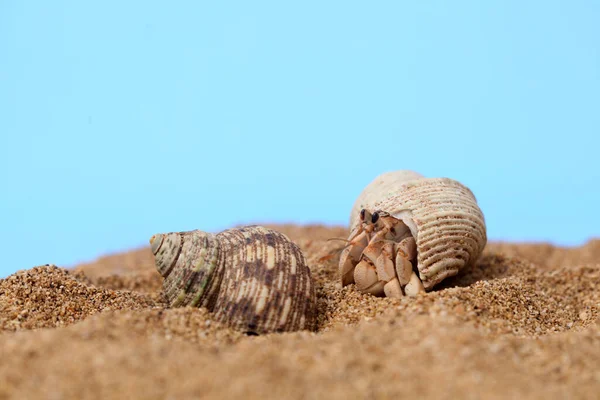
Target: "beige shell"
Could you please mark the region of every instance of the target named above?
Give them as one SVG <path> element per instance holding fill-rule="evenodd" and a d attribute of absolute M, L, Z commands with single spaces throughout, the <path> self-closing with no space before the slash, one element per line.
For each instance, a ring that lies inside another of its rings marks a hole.
<path fill-rule="evenodd" d="M 417 269 L 425 290 L 430 290 L 445 278 L 455 275 L 465 266 L 476 261 L 482 252 L 487 240 L 485 220 L 473 194 L 467 187 L 456 181 L 448 178 L 426 178 L 414 171 L 394 171 L 380 175 L 364 189 L 357 199 L 350 216 L 350 226 L 353 231 L 360 222 L 360 209 L 366 209 L 372 212 L 381 210 L 402 221 L 407 225 L 416 241 L 417 249 Z"/>
<path fill-rule="evenodd" d="M 310 272 L 301 249 L 281 233 L 259 226 L 248 226 L 226 230 L 216 235 L 198 230 L 154 235 L 150 241 L 157 268 L 164 278 L 163 289 L 170 306 L 192 306 L 205 307 L 213 313 L 215 319 L 244 332 L 260 334 L 270 332 L 292 331 L 305 329 L 314 330 L 316 322 L 316 294 Z"/>

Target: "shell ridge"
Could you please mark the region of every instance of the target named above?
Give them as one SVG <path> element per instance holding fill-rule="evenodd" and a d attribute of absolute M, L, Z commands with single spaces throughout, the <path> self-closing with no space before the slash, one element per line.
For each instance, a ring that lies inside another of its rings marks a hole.
<path fill-rule="evenodd" d="M 204 279 L 207 280 L 201 285 L 205 288 L 197 293 L 190 303 L 191 306 L 203 306 L 211 310 L 214 306 L 216 300 L 215 295 L 220 288 L 223 276 L 223 268 L 219 268 L 223 263 L 220 241 L 215 237 L 211 238 L 207 236 L 206 241 L 206 245 L 209 250 L 206 257 L 209 257 L 208 262 L 210 270 Z"/>
<path fill-rule="evenodd" d="M 163 277 L 166 277 L 170 275 L 174 268 L 181 254 L 184 242 L 184 239 L 182 234 L 180 233 L 176 233 L 179 237 L 179 244 L 177 252 L 168 268 L 164 271 Z"/>
<path fill-rule="evenodd" d="M 245 238 L 243 233 L 238 230 L 228 229 L 218 234 L 217 236 L 220 243 L 223 247 L 223 257 L 221 261 L 223 272 L 223 283 L 215 295 L 216 297 L 213 309 L 215 314 L 219 321 L 226 322 L 229 317 L 236 322 L 235 327 L 239 329 L 247 321 L 239 321 L 239 314 L 243 314 L 243 310 L 248 309 L 248 303 L 246 297 L 242 296 L 238 298 L 233 295 L 244 294 L 248 283 L 243 280 L 238 280 L 234 273 L 240 271 L 233 268 L 234 265 L 239 265 L 243 262 L 242 247 L 245 243 Z"/>
<path fill-rule="evenodd" d="M 443 267 L 443 262 L 451 259 L 454 260 L 462 266 L 466 265 L 469 260 L 469 255 L 468 251 L 464 249 L 448 248 L 441 249 L 435 254 L 424 260 L 418 260 L 421 267 L 419 270 L 424 276 L 428 277 L 433 275 L 439 271 L 439 269 Z"/>

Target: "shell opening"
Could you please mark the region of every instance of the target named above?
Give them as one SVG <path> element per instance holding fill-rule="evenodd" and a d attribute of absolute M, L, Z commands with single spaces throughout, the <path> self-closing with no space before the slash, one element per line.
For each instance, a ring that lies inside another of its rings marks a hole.
<path fill-rule="evenodd" d="M 402 221 L 409 229 L 416 242 L 418 239 L 418 228 L 413 218 L 412 211 L 408 210 L 402 210 L 392 215 L 397 219 Z"/>

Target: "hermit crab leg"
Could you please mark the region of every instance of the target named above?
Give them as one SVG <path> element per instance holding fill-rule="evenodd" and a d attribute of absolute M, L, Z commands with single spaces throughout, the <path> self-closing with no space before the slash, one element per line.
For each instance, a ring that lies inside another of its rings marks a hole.
<path fill-rule="evenodd" d="M 409 283 L 413 269 L 411 261 L 415 259 L 417 255 L 416 247 L 416 243 L 413 237 L 407 237 L 395 245 L 396 249 L 395 266 L 399 283 L 403 287 Z"/>
<path fill-rule="evenodd" d="M 376 261 L 376 269 L 379 279 L 383 281 L 388 282 L 396 277 L 396 272 L 394 266 L 393 258 L 394 254 L 394 243 L 391 241 L 385 241 L 382 246 L 380 253 Z"/>
<path fill-rule="evenodd" d="M 376 263 L 382 251 L 382 249 L 386 241 L 383 239 L 384 235 L 379 234 L 381 233 L 385 234 L 385 232 L 379 232 L 373 236 L 366 247 L 364 249 L 361 256 L 368 258 L 371 262 Z"/>
<path fill-rule="evenodd" d="M 415 259 L 417 255 L 416 244 L 414 238 L 410 237 L 404 239 L 396 245 L 396 271 L 398 275 L 399 284 L 404 288 L 405 295 L 413 297 L 421 292 L 425 292 L 422 282 L 413 269 L 411 261 Z"/>
<path fill-rule="evenodd" d="M 340 256 L 339 271 L 342 278 L 342 287 L 355 282 L 354 275 L 354 269 L 358 262 L 360 261 L 363 251 L 370 241 L 370 234 L 373 230 L 372 217 L 371 213 L 367 209 L 362 209 L 360 215 L 361 222 L 353 232 L 351 233 L 348 246 L 343 250 Z"/>
<path fill-rule="evenodd" d="M 403 297 L 403 293 L 400 285 L 398 279 L 394 277 L 394 278 L 385 284 L 383 290 L 384 288 L 384 293 L 386 297 L 393 298 L 401 298 Z"/>
<path fill-rule="evenodd" d="M 406 296 L 413 297 L 417 296 L 418 293 L 424 293 L 425 291 L 423 284 L 421 280 L 414 271 L 413 271 L 411 275 L 409 283 L 404 287 L 404 291 Z"/>
<path fill-rule="evenodd" d="M 375 266 L 372 261 L 367 258 L 362 258 L 360 262 L 356 266 L 354 270 L 354 278 L 357 289 L 364 293 L 369 293 L 378 296 L 384 295 L 384 288 L 385 282 L 380 281 Z"/>
<path fill-rule="evenodd" d="M 368 245 L 368 237 L 367 232 L 363 231 L 358 233 L 351 239 L 349 244 L 342 252 L 340 256 L 340 266 L 339 268 L 343 286 L 350 284 L 354 282 L 353 272 L 356 265 L 360 259 L 363 249 Z"/>
<path fill-rule="evenodd" d="M 377 259 L 376 268 L 379 279 L 386 282 L 384 286 L 384 292 L 386 297 L 395 298 L 399 298 L 403 297 L 402 289 L 396 275 L 393 258 L 395 254 L 394 249 L 394 242 L 390 241 L 386 241 L 382 248 L 381 253 Z"/>

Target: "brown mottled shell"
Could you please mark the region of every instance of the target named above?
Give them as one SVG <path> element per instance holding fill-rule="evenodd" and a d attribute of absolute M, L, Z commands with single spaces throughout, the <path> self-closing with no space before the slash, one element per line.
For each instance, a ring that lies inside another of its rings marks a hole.
<path fill-rule="evenodd" d="M 467 187 L 456 181 L 448 178 L 426 178 L 413 171 L 394 171 L 380 175 L 364 189 L 357 199 L 350 217 L 350 224 L 352 231 L 359 222 L 360 210 L 364 208 L 371 211 L 382 210 L 399 219 L 403 220 L 410 230 L 417 244 L 417 269 L 425 289 L 430 290 L 445 278 L 455 275 L 465 266 L 477 261 L 487 241 L 485 220 L 473 194 Z"/>
<path fill-rule="evenodd" d="M 150 241 L 155 258 L 156 267 L 164 278 L 163 291 L 170 305 L 174 307 L 187 305 L 205 307 L 213 313 L 215 319 L 225 323 L 235 329 L 252 333 L 282 332 L 306 329 L 314 330 L 316 322 L 316 295 L 310 272 L 301 249 L 284 235 L 276 231 L 259 226 L 249 226 L 226 230 L 216 235 L 198 230 L 154 235 Z"/>

